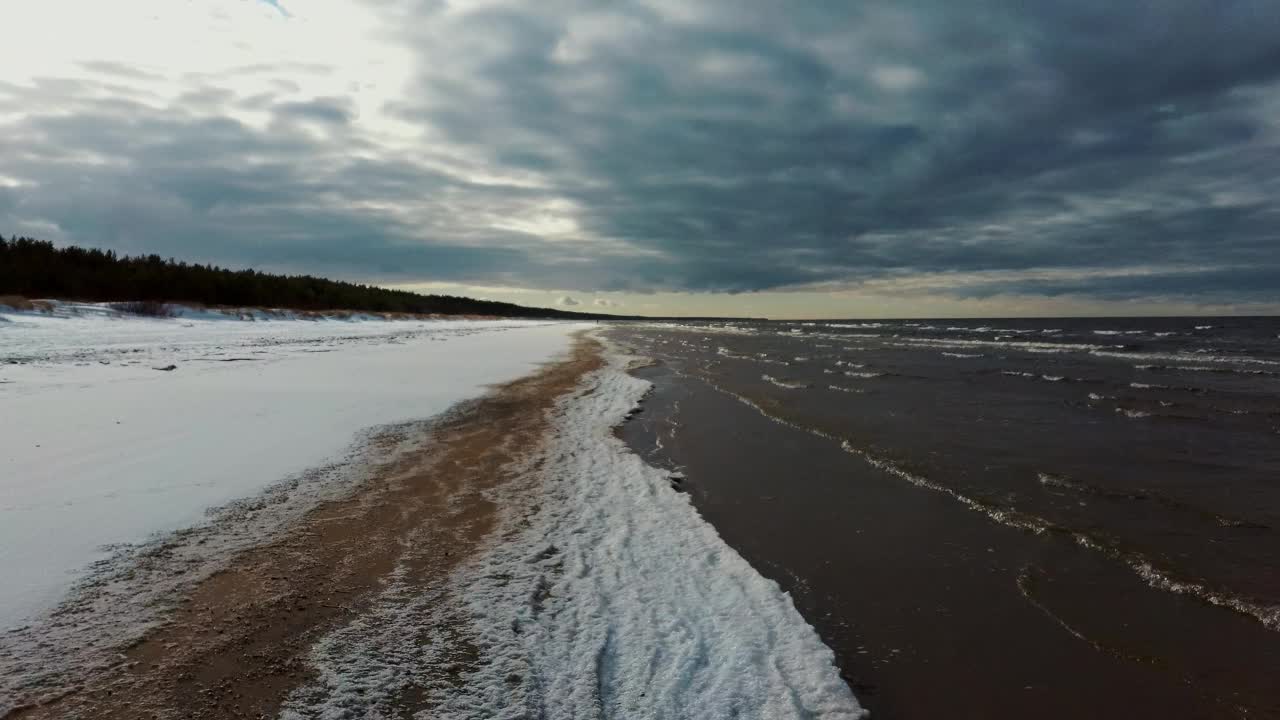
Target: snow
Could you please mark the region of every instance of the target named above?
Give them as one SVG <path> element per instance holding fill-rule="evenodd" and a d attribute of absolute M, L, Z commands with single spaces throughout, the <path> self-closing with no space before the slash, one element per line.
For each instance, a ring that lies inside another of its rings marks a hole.
<path fill-rule="evenodd" d="M 19 625 L 57 603 L 94 563 L 110 556 L 122 544 L 144 543 L 161 534 L 201 524 L 208 510 L 256 494 L 291 475 L 334 461 L 368 428 L 434 416 L 460 401 L 483 393 L 487 385 L 515 379 L 567 349 L 570 333 L 582 325 L 528 321 L 389 321 L 367 317 L 307 321 L 258 314 L 272 322 L 246 322 L 207 312 L 176 319 L 147 319 L 119 316 L 100 306 L 63 306 L 51 314 L 4 312 L 0 324 L 0 572 L 0 630 Z"/>
<path fill-rule="evenodd" d="M 685 495 L 671 488 L 672 473 L 647 465 L 611 432 L 633 411 L 651 385 L 624 372 L 632 358 L 612 353 L 607 366 L 593 373 L 551 413 L 553 428 L 545 447 L 522 464 L 529 482 L 497 501 L 506 514 L 502 528 L 481 554 L 457 570 L 450 591 L 434 597 L 415 596 L 395 580 L 371 613 L 321 641 L 312 657 L 320 679 L 296 692 L 282 716 L 287 719 L 391 716 L 397 691 L 425 687 L 439 703 L 430 713 L 437 718 L 610 717 L 641 718 L 859 718 L 865 714 L 835 667 L 834 656 L 776 583 L 761 576 L 704 521 Z M 475 649 L 474 660 L 462 661 L 449 651 L 460 635 Z M 442 668 L 452 682 L 439 683 Z M 424 625 L 443 630 L 423 634 Z"/>
<path fill-rule="evenodd" d="M 114 651 L 164 618 L 165 604 L 245 547 L 258 543 L 310 507 L 355 485 L 374 454 L 397 451 L 359 442 L 370 429 L 425 419 L 562 353 L 581 324 L 505 321 L 300 320 L 265 314 L 252 323 L 215 316 L 163 320 L 128 318 L 92 308 L 60 307 L 54 314 L 0 313 L 0 574 L 0 716 L 19 689 L 56 692 L 81 670 L 119 661 Z M 649 466 L 612 434 L 651 386 L 625 372 L 636 359 L 614 352 L 550 413 L 551 431 L 543 447 L 518 463 L 519 477 L 494 497 L 503 521 L 478 555 L 465 561 L 440 591 L 424 592 L 394 571 L 367 613 L 317 641 L 311 655 L 316 680 L 294 692 L 282 718 L 391 717 L 398 692 L 429 690 L 439 718 L 618 717 L 860 718 L 865 714 L 835 667 L 833 654 L 798 613 L 789 596 L 740 557 L 671 485 L 673 473 Z M 430 442 L 412 431 L 403 443 Z M 41 613 L 61 599 L 66 603 L 54 614 Z"/>

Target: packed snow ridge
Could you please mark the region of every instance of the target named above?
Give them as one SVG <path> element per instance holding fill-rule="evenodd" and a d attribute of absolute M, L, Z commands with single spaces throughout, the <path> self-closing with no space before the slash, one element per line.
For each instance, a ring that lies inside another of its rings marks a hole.
<path fill-rule="evenodd" d="M 505 512 L 503 526 L 480 555 L 456 571 L 448 597 L 406 599 L 395 582 L 359 632 L 341 631 L 323 641 L 314 657 L 322 680 L 296 694 L 285 718 L 374 716 L 398 685 L 432 686 L 430 665 L 442 665 L 462 675 L 441 688 L 433 718 L 856 718 L 866 715 L 834 665 L 834 656 L 776 583 L 761 576 L 704 521 L 684 494 L 672 490 L 670 473 L 646 464 L 611 432 L 635 409 L 651 385 L 625 373 L 632 359 L 612 352 L 605 367 L 588 375 L 574 393 L 562 399 L 552 414 L 553 431 L 544 447 L 523 465 L 527 483 L 497 501 Z M 479 659 L 460 664 L 449 656 L 447 638 L 424 639 L 419 630 L 425 613 L 450 618 L 449 630 L 467 635 Z"/>

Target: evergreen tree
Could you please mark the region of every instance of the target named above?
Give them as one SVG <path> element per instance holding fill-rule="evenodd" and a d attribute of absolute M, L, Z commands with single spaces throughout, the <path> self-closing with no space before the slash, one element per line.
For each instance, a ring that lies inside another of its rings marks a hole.
<path fill-rule="evenodd" d="M 290 276 L 261 273 L 251 269 L 235 271 L 208 265 L 188 264 L 154 254 L 132 257 L 105 251 L 72 246 L 57 248 L 53 243 L 24 237 L 0 235 L 0 295 L 108 302 L 181 302 L 220 306 L 236 306 L 318 311 L 337 310 L 457 315 L 468 314 L 513 317 L 592 318 L 609 316 L 527 307 L 507 303 L 441 295 L 425 295 L 303 275 Z"/>

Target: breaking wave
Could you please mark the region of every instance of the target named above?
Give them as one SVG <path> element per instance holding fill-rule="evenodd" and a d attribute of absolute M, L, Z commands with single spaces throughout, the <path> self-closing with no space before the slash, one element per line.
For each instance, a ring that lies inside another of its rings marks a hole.
<path fill-rule="evenodd" d="M 1166 361 L 1196 363 L 1235 363 L 1251 365 L 1280 366 L 1280 361 L 1266 359 L 1247 356 L 1231 356 L 1211 355 L 1207 353 L 1163 353 L 1129 352 L 1118 351 L 1099 348 L 1092 348 L 1089 353 L 1095 356 L 1144 361 L 1162 360 Z M 1144 363 L 1148 367 L 1157 367 L 1153 364 Z"/>
<path fill-rule="evenodd" d="M 1273 376 L 1280 375 L 1278 372 L 1259 369 L 1250 369 L 1219 366 L 1187 365 L 1171 365 L 1149 364 L 1134 364 L 1134 369 L 1156 372 L 1202 372 L 1224 374 L 1234 374 L 1260 376 Z"/>
<path fill-rule="evenodd" d="M 1082 343 L 1037 341 L 995 340 L 936 338 L 898 338 L 896 344 L 903 347 L 918 346 L 926 346 L 958 349 L 984 347 L 1023 351 L 1033 353 L 1057 353 L 1099 351 L 1104 350 L 1110 346 Z"/>
<path fill-rule="evenodd" d="M 1042 380 L 1046 382 L 1052 382 L 1054 383 L 1068 381 L 1067 376 L 1059 376 L 1022 371 L 1002 370 L 1000 374 L 1008 376 Z"/>
<path fill-rule="evenodd" d="M 804 389 L 810 387 L 809 384 L 799 381 L 793 381 L 775 378 L 767 374 L 765 374 L 760 377 L 765 381 L 776 386 L 788 389 Z"/>

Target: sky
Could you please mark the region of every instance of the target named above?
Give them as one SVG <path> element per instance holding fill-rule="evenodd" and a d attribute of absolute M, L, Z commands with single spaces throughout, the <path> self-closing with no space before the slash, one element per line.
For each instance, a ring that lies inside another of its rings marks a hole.
<path fill-rule="evenodd" d="M 797 317 L 892 317 L 1280 313 L 1280 14 L 1273 0 L 876 0 L 867 2 L 724 0 L 117 0 L 0 2 L 0 231 L 74 244 L 553 307 L 632 314 Z"/>

